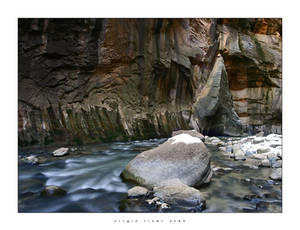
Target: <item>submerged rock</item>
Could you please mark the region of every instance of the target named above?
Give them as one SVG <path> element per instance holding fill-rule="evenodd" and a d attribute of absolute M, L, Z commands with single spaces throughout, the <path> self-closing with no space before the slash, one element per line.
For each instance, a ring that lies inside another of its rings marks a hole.
<path fill-rule="evenodd" d="M 53 156 L 63 156 L 68 154 L 69 150 L 69 148 L 65 148 L 64 147 L 60 148 L 56 150 L 53 152 Z"/>
<path fill-rule="evenodd" d="M 208 150 L 204 144 L 200 139 L 187 134 L 181 134 L 170 138 L 159 146 L 151 150 L 140 153 L 132 160 L 128 164 L 121 175 L 123 179 L 132 181 L 151 189 L 156 186 L 160 185 L 165 181 L 173 179 L 178 179 L 188 186 L 198 186 L 204 183 L 211 174 L 210 160 L 211 156 Z"/>
<path fill-rule="evenodd" d="M 145 197 L 147 196 L 149 192 L 148 189 L 145 188 L 140 186 L 136 186 L 128 190 L 128 198 L 134 198 Z"/>
<path fill-rule="evenodd" d="M 58 196 L 65 195 L 66 193 L 66 191 L 61 188 L 57 186 L 48 186 L 43 190 L 41 191 L 40 195 L 43 196 Z"/>

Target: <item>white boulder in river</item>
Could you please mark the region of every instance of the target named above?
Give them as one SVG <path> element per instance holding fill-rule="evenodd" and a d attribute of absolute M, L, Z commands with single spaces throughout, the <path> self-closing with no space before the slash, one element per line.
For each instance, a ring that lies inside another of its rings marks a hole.
<path fill-rule="evenodd" d="M 169 181 L 173 179 L 178 179 L 183 183 L 189 186 L 197 186 L 208 181 L 211 176 L 210 160 L 211 156 L 208 150 L 202 141 L 198 138 L 185 133 L 173 137 L 154 149 L 143 152 L 138 155 L 131 161 L 128 164 L 122 173 L 122 178 L 133 181 L 150 189 L 153 189 L 153 187 L 161 185 L 164 181 Z"/>
<path fill-rule="evenodd" d="M 65 148 L 63 147 L 61 148 L 60 148 L 56 150 L 53 152 L 53 156 L 63 156 L 67 154 L 68 154 L 69 150 L 69 148 Z"/>

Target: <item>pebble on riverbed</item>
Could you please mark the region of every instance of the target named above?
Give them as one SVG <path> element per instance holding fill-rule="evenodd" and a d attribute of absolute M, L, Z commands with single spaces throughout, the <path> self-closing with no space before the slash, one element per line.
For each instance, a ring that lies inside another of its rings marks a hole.
<path fill-rule="evenodd" d="M 69 148 L 65 148 L 63 147 L 58 149 L 54 151 L 53 152 L 53 156 L 63 156 L 68 154 L 69 150 Z"/>

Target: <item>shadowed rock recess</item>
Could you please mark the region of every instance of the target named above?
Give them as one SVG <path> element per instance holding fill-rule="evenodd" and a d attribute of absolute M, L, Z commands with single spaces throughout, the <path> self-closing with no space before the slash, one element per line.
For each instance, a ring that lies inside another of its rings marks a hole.
<path fill-rule="evenodd" d="M 254 133 L 261 130 L 267 133 L 281 133 L 281 92 L 282 88 L 281 51 L 281 19 L 18 19 L 18 130 L 20 146 L 56 144 L 79 144 L 117 140 L 142 139 L 171 136 L 172 131 L 195 129 L 206 135 L 225 135 L 238 136 L 244 133 Z"/>

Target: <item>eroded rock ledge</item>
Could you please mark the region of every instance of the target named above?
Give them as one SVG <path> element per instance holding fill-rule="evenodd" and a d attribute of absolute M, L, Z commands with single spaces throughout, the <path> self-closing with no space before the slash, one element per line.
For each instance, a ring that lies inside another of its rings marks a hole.
<path fill-rule="evenodd" d="M 19 66 L 18 89 L 18 129 L 20 146 L 55 143 L 76 144 L 104 141 L 135 139 L 145 139 L 157 137 L 169 137 L 174 130 L 187 129 L 196 129 L 204 134 L 217 135 L 239 135 L 245 132 L 261 131 L 281 133 L 281 19 L 275 19 L 97 19 L 19 19 L 18 60 Z"/>

